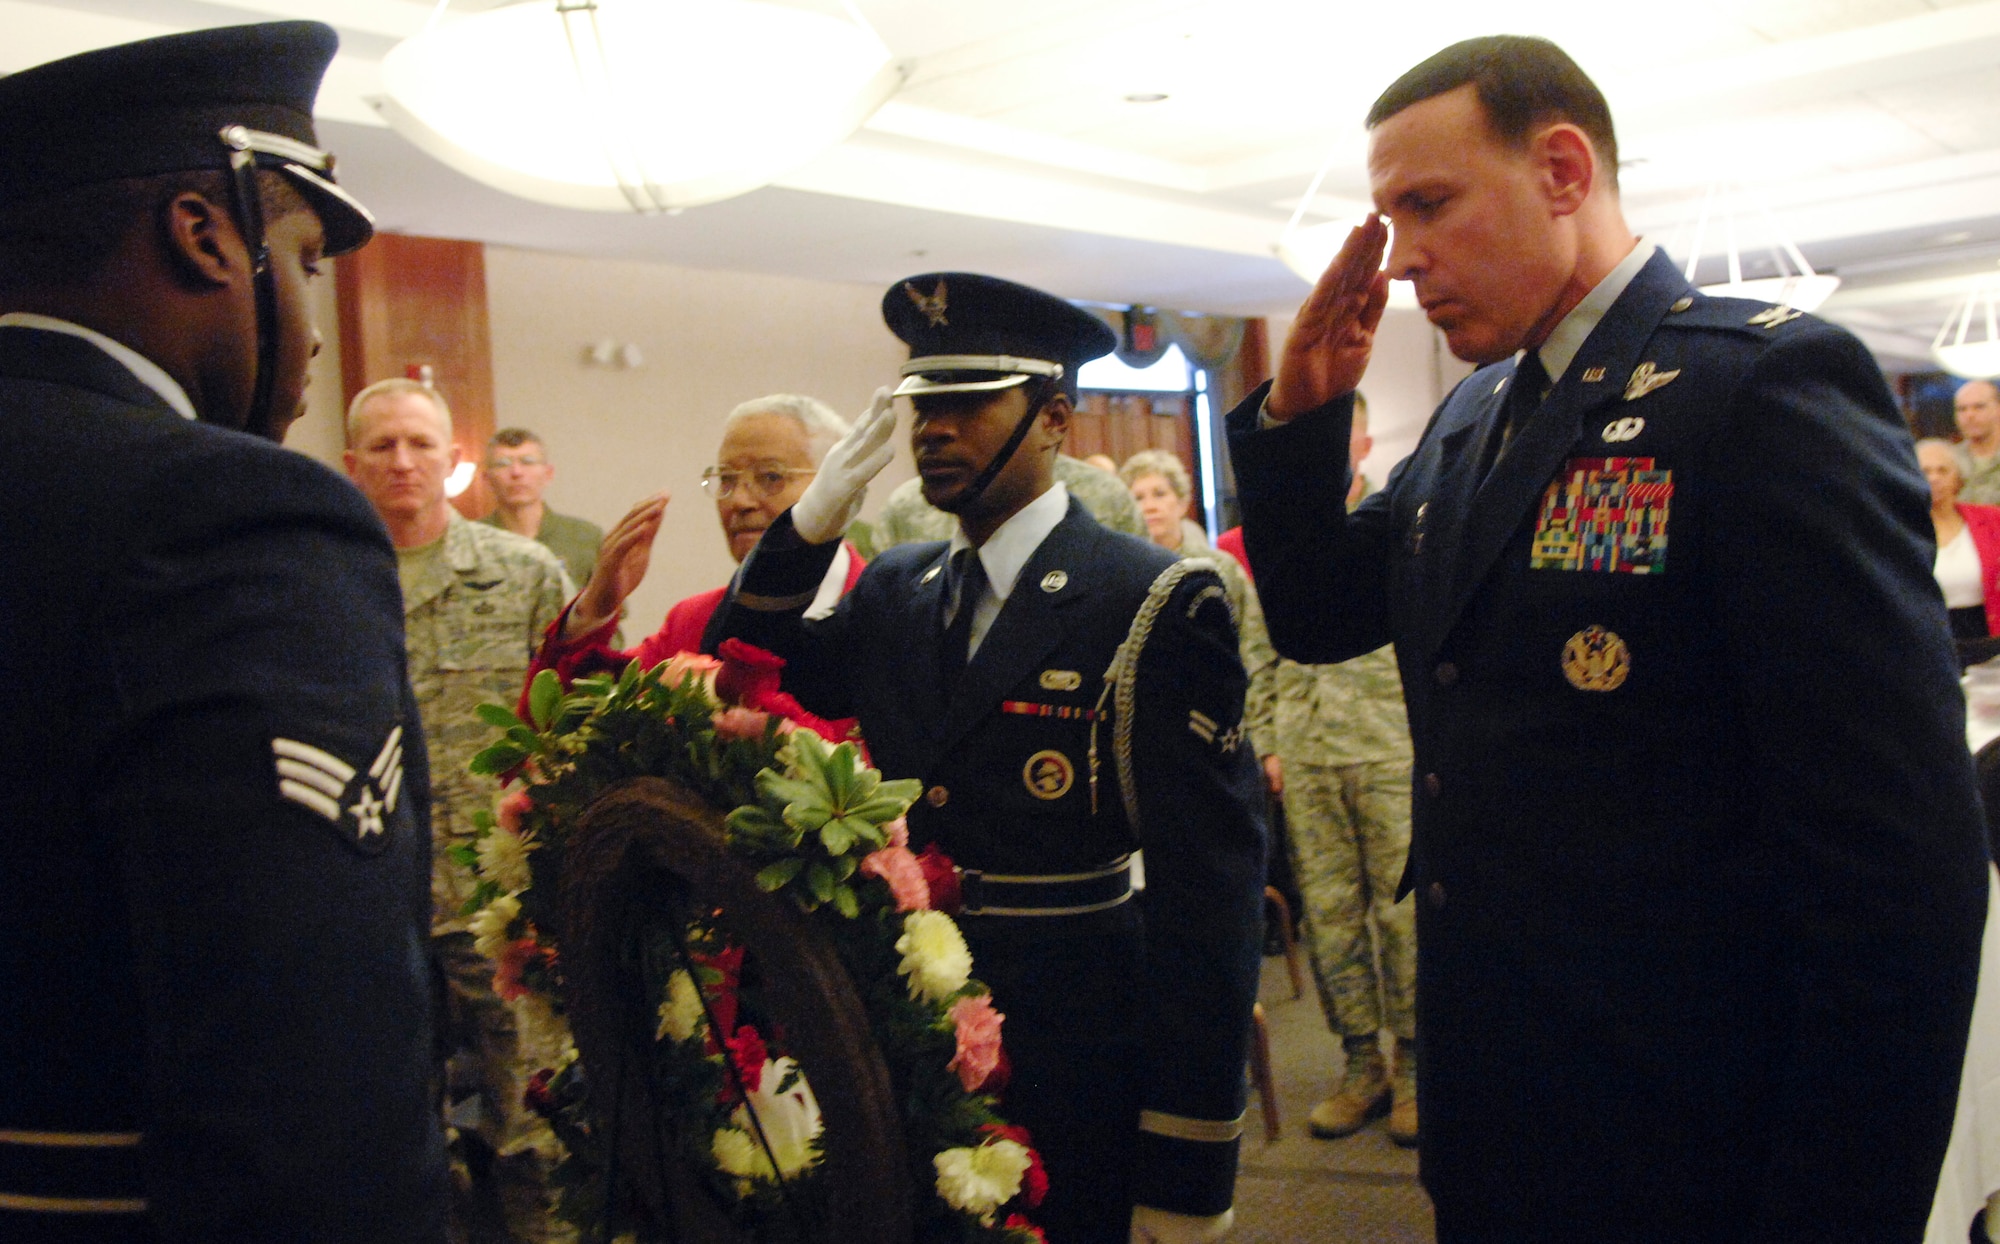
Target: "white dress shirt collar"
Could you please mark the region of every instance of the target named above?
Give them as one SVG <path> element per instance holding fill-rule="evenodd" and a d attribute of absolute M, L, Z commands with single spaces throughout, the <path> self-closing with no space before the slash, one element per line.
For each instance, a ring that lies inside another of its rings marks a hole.
<path fill-rule="evenodd" d="M 1538 355 L 1547 373 L 1551 387 L 1558 382 L 1597 325 L 1651 257 L 1653 250 L 1642 238 L 1633 247 L 1630 253 L 1603 278 L 1558 324 L 1539 348 Z"/>
<path fill-rule="evenodd" d="M 125 366 L 140 382 L 153 391 L 186 420 L 195 420 L 198 415 L 183 388 L 159 366 L 129 347 L 87 327 L 63 319 L 25 312 L 0 314 L 0 328 L 19 327 L 65 334 L 88 341 Z"/>
<path fill-rule="evenodd" d="M 1002 603 L 1007 600 L 1025 564 L 1067 513 L 1069 495 L 1065 485 L 1057 481 L 1049 490 L 1025 506 L 1000 526 L 978 550 L 992 596 Z M 947 556 L 971 545 L 961 528 L 953 534 Z"/>

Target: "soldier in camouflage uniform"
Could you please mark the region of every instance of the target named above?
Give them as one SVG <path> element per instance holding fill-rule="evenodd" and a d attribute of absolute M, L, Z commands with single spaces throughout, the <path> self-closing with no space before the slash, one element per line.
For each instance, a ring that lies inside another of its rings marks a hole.
<path fill-rule="evenodd" d="M 1347 1136 L 1387 1111 L 1391 1139 L 1406 1147 L 1418 1143 L 1414 1034 L 1415 920 L 1413 903 L 1394 898 L 1410 850 L 1412 745 L 1393 647 L 1385 647 L 1337 665 L 1305 665 L 1281 660 L 1276 675 L 1275 743 L 1309 955 L 1329 1026 L 1342 1038 L 1347 1061 L 1340 1086 L 1308 1117 L 1311 1134 L 1324 1138 Z M 1358 465 L 1370 450 L 1365 402 L 1357 393 L 1349 459 Z M 1379 1043 L 1385 1026 L 1397 1039 L 1393 1077 Z M 1371 488 L 1357 471 L 1348 502 L 1350 510 Z"/>
<path fill-rule="evenodd" d="M 870 556 L 899 544 L 950 539 L 957 529 L 956 518 L 932 507 L 922 498 L 921 479 L 913 477 L 892 491 L 872 529 L 872 548 L 866 550 Z M 1067 455 L 1057 454 L 1054 475 L 1099 523 L 1113 530 L 1144 538 L 1146 529 L 1123 483 L 1117 477 Z"/>
<path fill-rule="evenodd" d="M 480 703 L 517 701 L 536 644 L 574 590 L 555 553 L 531 539 L 463 519 L 445 498 L 444 480 L 456 460 L 447 407 L 436 392 L 414 381 L 388 380 L 357 393 L 348 414 L 346 469 L 389 528 L 402 580 L 409 672 L 433 765 L 432 944 L 449 992 L 447 1030 L 453 1049 L 447 1071 L 457 1156 L 464 1161 L 471 1201 L 454 1209 L 462 1219 L 504 1219 L 509 1238 L 523 1242 L 574 1240 L 574 1229 L 554 1218 L 546 1174 L 560 1150 L 546 1123 L 526 1107 L 523 1096 L 530 1075 L 553 1062 L 567 1038 L 559 1020 L 529 1000 L 509 1004 L 493 991 L 494 961 L 479 951 L 460 911 L 476 886 L 473 871 L 451 857 L 452 848 L 472 843 L 474 812 L 491 807 L 497 790 L 491 779 L 472 775 L 468 764 L 492 733 L 474 714 Z"/>

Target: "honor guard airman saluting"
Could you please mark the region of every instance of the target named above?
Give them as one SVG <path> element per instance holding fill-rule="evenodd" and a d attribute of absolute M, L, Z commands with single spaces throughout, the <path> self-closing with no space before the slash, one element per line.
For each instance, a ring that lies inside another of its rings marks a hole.
<path fill-rule="evenodd" d="M 1416 893 L 1422 1169 L 1442 1244 L 1537 1241 L 1784 1244 L 1922 1238 L 1958 1094 L 1989 876 L 1921 478 L 1903 422 L 1874 362 L 1853 336 L 1790 308 L 1702 295 L 1625 227 L 1616 191 L 1617 147 L 1602 94 L 1553 43 L 1505 35 L 1454 45 L 1402 76 L 1371 109 L 1368 165 L 1378 216 L 1358 227 L 1299 313 L 1274 380 L 1229 416 L 1248 545 L 1274 643 L 1300 662 L 1338 661 L 1395 642 L 1415 744 L 1414 832 L 1406 884 Z M 1481 367 L 1455 389 L 1384 487 L 1346 512 L 1348 414 L 1393 277 L 1408 279 L 1454 353 Z"/>
<path fill-rule="evenodd" d="M 10 449 L 0 460 L 0 507 L 14 588 L 0 598 L 0 686 L 12 708 L 0 726 L 0 781 L 9 799 L 0 836 L 0 1240 L 441 1242 L 446 1164 L 429 1082 L 427 766 L 404 666 L 394 557 L 380 522 L 337 474 L 275 444 L 298 411 L 315 339 L 307 284 L 324 258 L 364 244 L 371 219 L 335 183 L 310 112 L 336 36 L 318 23 L 284 23 L 197 32 L 92 52 L 0 79 L 0 420 Z"/>
<path fill-rule="evenodd" d="M 1113 346 L 1108 328 L 1060 299 L 992 277 L 947 272 L 897 282 L 882 303 L 886 322 L 912 349 L 898 393 L 913 401 L 912 444 L 927 499 L 959 520 L 951 541 L 901 545 L 873 561 L 828 620 L 802 620 L 870 478 L 888 461 L 894 418 L 888 390 L 822 464 L 817 479 L 747 558 L 712 628 L 786 655 L 785 686 L 816 714 L 856 717 L 883 772 L 922 779 L 926 792 L 908 814 L 913 845 L 936 842 L 964 869 L 965 933 L 1002 1013 L 1014 1074 L 1002 1110 L 1030 1129 L 1047 1162 L 1051 1191 L 1038 1216 L 1053 1243 L 1218 1239 L 1230 1223 L 1249 1027 L 1259 964 L 1265 843 L 1256 762 L 1241 728 L 1245 683 L 1228 596 L 1212 568 L 1099 526 L 1050 474 L 1073 408 L 1077 367 Z M 1147 889 L 1133 902 L 1130 857 L 1143 845 Z"/>

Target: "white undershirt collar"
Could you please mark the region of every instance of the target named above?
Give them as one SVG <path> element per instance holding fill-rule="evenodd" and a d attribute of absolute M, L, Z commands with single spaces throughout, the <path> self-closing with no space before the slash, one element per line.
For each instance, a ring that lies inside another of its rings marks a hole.
<path fill-rule="evenodd" d="M 1653 250 L 1642 239 L 1637 241 L 1628 255 L 1617 265 L 1562 319 L 1537 351 L 1552 386 L 1558 382 L 1597 325 L 1651 257 Z"/>
<path fill-rule="evenodd" d="M 975 607 L 968 653 L 975 652 L 1009 596 L 1022 570 L 1040 545 L 1067 515 L 1069 494 L 1065 485 L 1056 481 L 1047 492 L 1033 500 L 1003 523 L 977 551 L 989 583 Z M 953 534 L 946 556 L 972 545 L 961 527 Z"/>
<path fill-rule="evenodd" d="M 140 382 L 153 391 L 184 419 L 197 420 L 197 414 L 184 389 L 165 371 L 137 351 L 95 330 L 63 319 L 26 312 L 0 314 L 0 328 L 19 327 L 64 334 L 88 341 L 125 366 Z"/>

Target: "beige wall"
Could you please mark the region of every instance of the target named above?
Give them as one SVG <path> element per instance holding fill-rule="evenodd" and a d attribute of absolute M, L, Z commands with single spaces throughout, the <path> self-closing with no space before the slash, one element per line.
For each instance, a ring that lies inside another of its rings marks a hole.
<path fill-rule="evenodd" d="M 487 272 L 498 427 L 522 424 L 544 437 L 558 470 L 547 497 L 554 507 L 610 528 L 635 501 L 664 488 L 673 496 L 646 581 L 631 602 L 630 640 L 651 632 L 675 600 L 725 583 L 733 568 L 713 505 L 699 487 L 700 471 L 713 462 L 723 415 L 742 400 L 773 392 L 802 392 L 822 399 L 848 418 L 866 406 L 875 387 L 892 382 L 906 351 L 880 322 L 878 288 L 563 256 L 489 246 Z M 586 364 L 586 344 L 606 339 L 638 346 L 644 365 L 630 370 Z M 874 506 L 909 472 L 906 450 L 872 490 Z"/>

